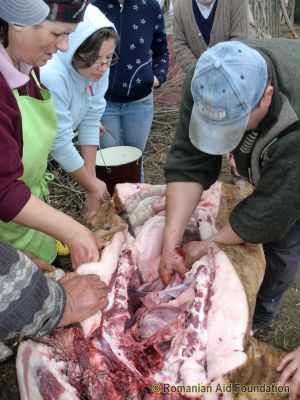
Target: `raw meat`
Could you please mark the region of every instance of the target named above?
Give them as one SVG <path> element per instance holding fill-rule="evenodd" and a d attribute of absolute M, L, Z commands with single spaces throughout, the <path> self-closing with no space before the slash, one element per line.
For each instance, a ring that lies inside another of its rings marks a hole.
<path fill-rule="evenodd" d="M 212 247 L 206 256 L 195 262 L 182 283 L 176 274 L 167 288 L 163 288 L 158 273 L 164 223 L 164 215 L 152 216 L 153 212 L 140 214 L 140 203 L 145 201 L 149 210 L 154 199 L 161 199 L 166 188 L 123 184 L 115 196 L 115 204 L 130 216 L 136 213 L 134 227 L 136 239 L 132 238 L 123 225 L 104 249 L 100 262 L 83 265 L 79 269 L 80 273 L 96 272 L 109 286 L 109 303 L 105 311 L 94 316 L 80 325 L 59 329 L 35 342 L 30 340 L 23 341 L 19 347 L 17 361 L 18 378 L 22 400 L 88 400 L 181 399 L 195 396 L 200 399 L 229 399 L 238 398 L 235 393 L 213 394 L 152 393 L 151 386 L 157 382 L 179 388 L 183 385 L 213 385 L 233 382 L 258 384 L 261 378 L 255 375 L 255 363 L 259 355 L 264 354 L 263 361 L 278 361 L 282 353 L 268 350 L 249 337 L 256 295 L 264 273 L 264 257 L 260 246 L 248 244 L 223 248 Z M 240 187 L 217 182 L 206 192 L 197 208 L 185 233 L 184 241 L 205 238 L 227 222 L 230 210 L 242 197 Z M 266 383 L 275 381 L 275 364 L 270 364 L 267 371 L 274 371 L 267 376 L 262 373 Z M 276 354 L 272 357 L 265 354 Z"/>

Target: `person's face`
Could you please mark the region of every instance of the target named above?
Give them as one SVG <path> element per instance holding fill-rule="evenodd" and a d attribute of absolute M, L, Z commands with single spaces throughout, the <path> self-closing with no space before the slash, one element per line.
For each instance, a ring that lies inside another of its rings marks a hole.
<path fill-rule="evenodd" d="M 110 66 L 113 59 L 116 44 L 114 39 L 111 38 L 104 41 L 99 51 L 98 57 L 96 62 L 88 68 L 82 69 L 77 69 L 77 72 L 88 80 L 94 82 L 99 81 Z"/>
<path fill-rule="evenodd" d="M 18 62 L 23 61 L 30 65 L 40 67 L 46 64 L 47 61 L 52 58 L 53 54 L 60 50 L 64 52 L 68 50 L 68 34 L 74 31 L 77 25 L 72 23 L 54 22 L 46 20 L 39 25 L 32 27 L 28 27 L 10 26 L 9 39 L 9 45 L 7 49 L 12 57 L 14 62 Z"/>

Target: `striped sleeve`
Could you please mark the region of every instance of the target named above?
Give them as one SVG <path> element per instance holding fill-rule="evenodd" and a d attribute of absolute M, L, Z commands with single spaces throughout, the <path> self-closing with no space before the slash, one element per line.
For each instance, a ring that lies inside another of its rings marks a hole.
<path fill-rule="evenodd" d="M 8 339 L 13 337 L 18 334 L 32 338 L 42 336 L 57 327 L 58 323 L 62 317 L 65 307 L 66 298 L 64 289 L 60 284 L 53 280 L 45 277 L 40 268 L 21 252 L 17 251 L 6 244 L 0 241 L 0 339 Z"/>

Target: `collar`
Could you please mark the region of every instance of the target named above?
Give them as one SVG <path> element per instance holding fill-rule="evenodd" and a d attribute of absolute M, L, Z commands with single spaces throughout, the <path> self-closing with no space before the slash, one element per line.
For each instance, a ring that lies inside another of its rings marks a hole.
<path fill-rule="evenodd" d="M 196 0 L 198 7 L 201 13 L 206 20 L 209 16 L 213 8 L 216 1 L 217 0 L 213 0 L 209 7 L 208 7 L 204 5 L 198 0 Z"/>
<path fill-rule="evenodd" d="M 10 88 L 13 89 L 20 87 L 26 84 L 29 80 L 29 76 L 32 66 L 29 65 L 23 62 L 20 62 L 20 72 L 15 68 L 8 54 L 2 44 L 0 42 L 0 70 Z"/>

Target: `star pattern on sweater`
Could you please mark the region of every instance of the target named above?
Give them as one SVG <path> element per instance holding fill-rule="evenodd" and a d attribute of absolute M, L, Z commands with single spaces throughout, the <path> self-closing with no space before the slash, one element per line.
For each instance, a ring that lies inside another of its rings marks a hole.
<path fill-rule="evenodd" d="M 124 7 L 131 19 L 131 23 L 127 25 L 128 36 L 123 45 L 127 47 L 127 60 L 122 63 L 124 70 L 124 76 L 119 81 L 119 85 L 123 88 L 122 91 L 127 93 L 127 97 L 135 90 L 140 91 L 145 83 L 144 78 L 144 70 L 140 74 L 140 68 L 145 65 L 147 70 L 150 66 L 150 74 L 152 69 L 159 76 L 163 75 L 167 72 L 168 58 L 167 53 L 162 54 L 161 49 L 161 43 L 166 39 L 162 37 L 164 27 L 162 10 L 159 11 L 156 5 L 152 5 L 152 0 L 134 0 L 131 2 L 125 3 Z M 116 15 L 116 20 L 119 20 L 118 7 L 114 4 L 113 0 L 101 0 L 107 11 L 107 14 Z M 153 57 L 152 51 L 157 48 L 159 54 Z M 152 13 L 148 15 L 148 6 Z M 151 18 L 147 17 L 151 14 Z"/>

